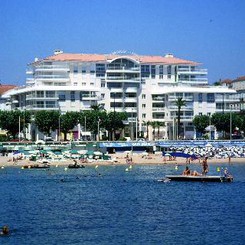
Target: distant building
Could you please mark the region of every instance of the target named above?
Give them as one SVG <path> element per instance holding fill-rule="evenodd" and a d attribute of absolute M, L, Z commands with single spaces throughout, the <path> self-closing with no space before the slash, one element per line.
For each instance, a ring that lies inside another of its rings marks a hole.
<path fill-rule="evenodd" d="M 234 106 L 239 107 L 240 107 L 240 110 L 244 110 L 245 108 L 245 104 L 244 106 L 245 100 L 245 76 L 242 76 L 237 78 L 233 80 L 232 79 L 231 85 L 230 87 L 238 92 L 237 93 L 236 95 L 233 95 L 233 98 L 239 100 L 239 103 L 234 105 Z"/>
<path fill-rule="evenodd" d="M 17 87 L 18 86 L 12 85 L 8 85 L 0 84 L 0 110 L 5 110 L 9 108 L 9 109 L 11 108 L 9 104 L 8 103 L 8 98 L 7 98 L 3 96 L 2 95 L 11 90 Z"/>
<path fill-rule="evenodd" d="M 12 102 L 12 109 L 17 108 L 23 110 L 58 110 L 62 112 L 71 111 L 80 111 L 89 110 L 92 105 L 102 104 L 107 111 L 127 112 L 133 124 L 131 131 L 132 135 L 125 135 L 137 138 L 136 130 L 146 137 L 146 121 L 159 121 L 166 124 L 160 128 L 160 139 L 172 139 L 177 137 L 176 128 L 177 108 L 175 101 L 180 97 L 186 101 L 186 106 L 182 107 L 181 114 L 182 138 L 195 138 L 195 130 L 192 122 L 194 115 L 210 115 L 216 112 L 226 112 L 230 110 L 230 104 L 234 102 L 230 95 L 237 92 L 225 86 L 208 86 L 207 69 L 200 68 L 201 64 L 196 62 L 178 58 L 170 54 L 163 56 L 140 55 L 121 52 L 109 54 L 72 54 L 61 51 L 55 51 L 54 55 L 38 60 L 28 65 L 26 86 L 17 88 L 6 94 Z M 148 139 L 154 139 L 152 127 Z"/>

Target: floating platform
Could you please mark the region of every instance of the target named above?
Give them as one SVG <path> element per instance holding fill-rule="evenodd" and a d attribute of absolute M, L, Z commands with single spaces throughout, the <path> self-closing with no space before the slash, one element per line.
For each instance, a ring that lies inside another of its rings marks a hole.
<path fill-rule="evenodd" d="M 200 182 L 231 182 L 233 181 L 233 177 L 231 176 L 193 176 L 187 175 L 189 176 L 183 175 L 166 175 L 165 178 L 166 179 L 158 180 L 164 182 L 167 180 L 178 181 L 183 181 Z"/>
<path fill-rule="evenodd" d="M 26 169 L 46 169 L 51 167 L 48 165 L 33 164 L 31 165 L 24 165 L 23 168 Z"/>
<path fill-rule="evenodd" d="M 81 168 L 85 168 L 85 166 L 84 165 L 80 165 L 76 164 L 77 165 L 73 164 L 69 164 L 68 167 L 69 168 L 76 169 Z"/>

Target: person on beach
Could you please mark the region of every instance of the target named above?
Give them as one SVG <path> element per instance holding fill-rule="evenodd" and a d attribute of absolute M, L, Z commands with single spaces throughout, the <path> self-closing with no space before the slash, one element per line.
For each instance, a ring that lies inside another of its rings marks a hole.
<path fill-rule="evenodd" d="M 208 165 L 207 161 L 208 157 L 205 157 L 203 160 L 202 164 L 203 172 L 202 170 L 202 175 L 206 175 L 208 172 Z"/>

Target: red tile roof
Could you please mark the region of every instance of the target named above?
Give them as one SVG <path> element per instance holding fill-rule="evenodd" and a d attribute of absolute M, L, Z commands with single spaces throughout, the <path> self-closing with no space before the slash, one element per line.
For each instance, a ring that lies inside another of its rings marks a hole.
<path fill-rule="evenodd" d="M 229 79 L 225 79 L 221 81 L 221 84 L 231 84 L 232 82 L 233 81 Z"/>
<path fill-rule="evenodd" d="M 18 86 L 12 85 L 4 85 L 0 84 L 0 95 L 1 95 L 8 91 L 9 90 L 13 89 L 14 88 Z"/>
<path fill-rule="evenodd" d="M 199 65 L 200 63 L 195 62 L 178 58 L 171 56 L 166 57 L 162 56 L 152 56 L 130 55 L 120 54 L 116 55 L 112 54 L 80 54 L 64 53 L 61 53 L 45 58 L 44 61 L 65 61 L 86 62 L 104 62 L 112 60 L 116 58 L 123 58 L 121 57 L 133 59 L 141 63 L 150 64 L 148 63 L 167 64 L 178 64 L 195 65 Z"/>
<path fill-rule="evenodd" d="M 232 82 L 245 81 L 245 76 L 240 76 L 242 77 L 239 77 L 232 81 Z"/>

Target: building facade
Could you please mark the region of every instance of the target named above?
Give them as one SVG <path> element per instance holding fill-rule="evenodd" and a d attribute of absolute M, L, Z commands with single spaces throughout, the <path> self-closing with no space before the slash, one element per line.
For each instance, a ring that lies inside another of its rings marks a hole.
<path fill-rule="evenodd" d="M 208 86 L 207 69 L 203 69 L 199 63 L 174 57 L 172 54 L 161 56 L 140 55 L 123 53 L 103 54 L 72 54 L 55 51 L 54 55 L 41 59 L 37 59 L 32 63 L 28 65 L 26 85 L 15 89 L 5 95 L 11 102 L 11 109 L 17 108 L 21 110 L 58 110 L 62 113 L 69 111 L 80 111 L 89 110 L 92 105 L 102 104 L 107 111 L 127 112 L 133 129 L 130 136 L 135 139 L 140 135 L 147 135 L 147 122 L 157 121 L 164 123 L 158 135 L 158 139 L 177 139 L 176 126 L 177 111 L 176 100 L 181 97 L 187 103 L 181 110 L 181 118 L 182 138 L 195 138 L 195 131 L 192 122 L 194 115 L 211 115 L 216 112 L 225 112 L 230 111 L 230 104 L 238 99 L 230 95 L 237 92 L 224 86 Z M 156 139 L 152 127 L 148 136 L 149 140 Z"/>

